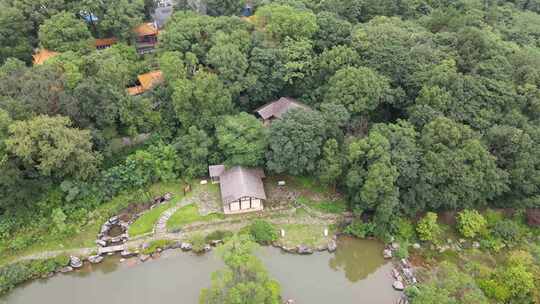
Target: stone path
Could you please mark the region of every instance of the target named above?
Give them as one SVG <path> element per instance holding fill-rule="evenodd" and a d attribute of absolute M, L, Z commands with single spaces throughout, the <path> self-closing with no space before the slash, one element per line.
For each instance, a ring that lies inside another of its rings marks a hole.
<path fill-rule="evenodd" d="M 160 236 L 158 235 L 163 235 L 167 233 L 167 223 L 170 218 L 177 210 L 181 208 L 184 204 L 177 204 L 177 205 L 173 207 L 168 209 L 164 212 L 161 215 L 155 226 L 154 230 L 154 234 Z"/>

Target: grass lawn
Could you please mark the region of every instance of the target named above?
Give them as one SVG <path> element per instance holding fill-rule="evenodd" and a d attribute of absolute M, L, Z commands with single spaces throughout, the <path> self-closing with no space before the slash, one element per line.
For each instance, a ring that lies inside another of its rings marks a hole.
<path fill-rule="evenodd" d="M 332 237 L 335 229 L 333 226 L 327 227 L 318 225 L 296 224 L 287 224 L 275 227 L 278 229 L 283 229 L 285 232 L 285 237 L 279 237 L 278 242 L 279 243 L 288 247 L 296 246 L 301 244 L 312 247 L 316 247 L 327 244 L 328 240 Z M 324 237 L 324 229 L 328 227 L 328 237 Z"/>
<path fill-rule="evenodd" d="M 159 219 L 162 213 L 166 211 L 167 209 L 171 208 L 176 204 L 171 201 L 153 208 L 149 211 L 147 211 L 132 224 L 129 227 L 128 234 L 133 237 L 152 232 L 155 225 Z"/>
<path fill-rule="evenodd" d="M 196 222 L 209 222 L 222 219 L 224 218 L 224 215 L 219 213 L 214 213 L 204 216 L 200 215 L 196 204 L 191 204 L 181 208 L 174 214 L 171 217 L 167 223 L 167 227 L 169 231 L 174 231 L 180 229 L 185 225 Z"/>
<path fill-rule="evenodd" d="M 172 183 L 158 184 L 151 187 L 150 190 L 151 193 L 158 193 L 161 195 L 168 192 L 173 194 L 172 200 L 164 204 L 158 206 L 148 211 L 147 211 L 132 224 L 130 226 L 128 232 L 130 236 L 136 236 L 152 232 L 155 225 L 159 219 L 162 213 L 168 209 L 173 207 L 183 199 L 183 185 L 177 182 Z"/>
<path fill-rule="evenodd" d="M 311 199 L 304 196 L 300 196 L 297 201 L 302 204 L 315 209 L 322 212 L 327 213 L 331 213 L 338 214 L 347 211 L 347 205 L 345 201 L 340 199 L 332 201 L 330 200 L 316 201 Z"/>

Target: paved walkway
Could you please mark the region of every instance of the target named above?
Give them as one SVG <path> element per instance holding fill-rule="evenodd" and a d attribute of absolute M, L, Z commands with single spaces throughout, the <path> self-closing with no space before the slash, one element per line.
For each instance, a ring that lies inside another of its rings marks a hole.
<path fill-rule="evenodd" d="M 184 205 L 180 203 L 175 206 L 166 210 L 166 211 L 162 213 L 154 228 L 154 234 L 157 235 L 163 235 L 167 233 L 167 223 L 171 216 L 183 206 Z"/>

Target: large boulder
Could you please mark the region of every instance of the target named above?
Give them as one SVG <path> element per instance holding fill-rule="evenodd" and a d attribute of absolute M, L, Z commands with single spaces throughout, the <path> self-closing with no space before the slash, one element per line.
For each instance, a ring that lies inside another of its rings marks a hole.
<path fill-rule="evenodd" d="M 337 242 L 334 240 L 330 240 L 327 247 L 329 252 L 335 252 L 337 249 Z"/>
<path fill-rule="evenodd" d="M 166 193 L 165 195 L 164 193 L 163 199 L 166 201 L 170 201 L 172 198 L 172 193 Z"/>
<path fill-rule="evenodd" d="M 100 255 L 96 255 L 88 257 L 88 261 L 93 264 L 97 264 L 103 261 L 104 257 Z"/>
<path fill-rule="evenodd" d="M 69 266 L 67 266 L 60 268 L 58 271 L 61 273 L 66 273 L 70 272 L 74 270 L 73 267 Z"/>
<path fill-rule="evenodd" d="M 128 258 L 132 257 L 136 255 L 137 254 L 128 250 L 123 250 L 120 254 L 122 258 Z"/>
<path fill-rule="evenodd" d="M 221 240 L 213 240 L 209 243 L 211 243 L 211 245 L 215 247 L 216 246 L 224 242 Z"/>
<path fill-rule="evenodd" d="M 297 253 L 300 254 L 313 254 L 314 251 L 311 248 L 304 245 L 301 245 L 297 246 Z"/>
<path fill-rule="evenodd" d="M 83 263 L 81 259 L 77 257 L 73 256 L 70 256 L 70 260 L 69 265 L 75 269 L 81 268 L 83 265 Z"/>
<path fill-rule="evenodd" d="M 108 221 L 109 224 L 114 225 L 118 224 L 120 220 L 118 216 L 115 216 L 111 217 Z"/>
<path fill-rule="evenodd" d="M 180 248 L 181 250 L 186 251 L 191 251 L 192 249 L 192 245 L 189 243 L 183 242 L 182 244 L 181 242 Z"/>
<path fill-rule="evenodd" d="M 387 248 L 383 250 L 383 257 L 386 259 L 391 259 L 393 256 L 392 250 Z"/>
<path fill-rule="evenodd" d="M 395 290 L 402 291 L 406 288 L 405 287 L 403 283 L 403 282 L 397 280 L 395 281 L 394 281 L 393 285 L 392 285 Z"/>
<path fill-rule="evenodd" d="M 139 254 L 139 260 L 142 262 L 146 262 L 150 257 L 150 256 L 145 254 L 141 254 L 140 256 Z"/>

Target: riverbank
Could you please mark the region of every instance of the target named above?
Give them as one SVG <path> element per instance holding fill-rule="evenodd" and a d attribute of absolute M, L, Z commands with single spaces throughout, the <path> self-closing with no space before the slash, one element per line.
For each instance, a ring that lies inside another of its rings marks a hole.
<path fill-rule="evenodd" d="M 118 256 L 108 257 L 100 264 L 87 264 L 83 269 L 22 285 L 7 296 L 0 299 L 0 303 L 18 304 L 45 301 L 53 301 L 58 304 L 87 304 L 101 302 L 113 304 L 128 303 L 135 304 L 152 303 L 158 296 L 160 301 L 181 302 L 186 304 L 197 303 L 200 289 L 209 286 L 212 272 L 222 267 L 221 261 L 212 254 L 198 255 L 178 249 L 162 251 L 160 255 L 142 262 L 137 258 L 129 258 L 121 262 Z M 287 254 L 276 248 L 270 247 L 261 247 L 257 255 L 261 259 L 272 276 L 281 283 L 283 299 L 295 299 L 297 303 L 325 304 L 333 301 L 341 304 L 358 303 L 358 299 L 362 299 L 369 303 L 393 303 L 401 294 L 392 290 L 390 273 L 392 264 L 384 260 L 381 255 L 383 244 L 377 241 L 355 239 L 346 237 L 338 239 L 338 249 L 335 253 L 319 252 L 306 256 Z"/>

